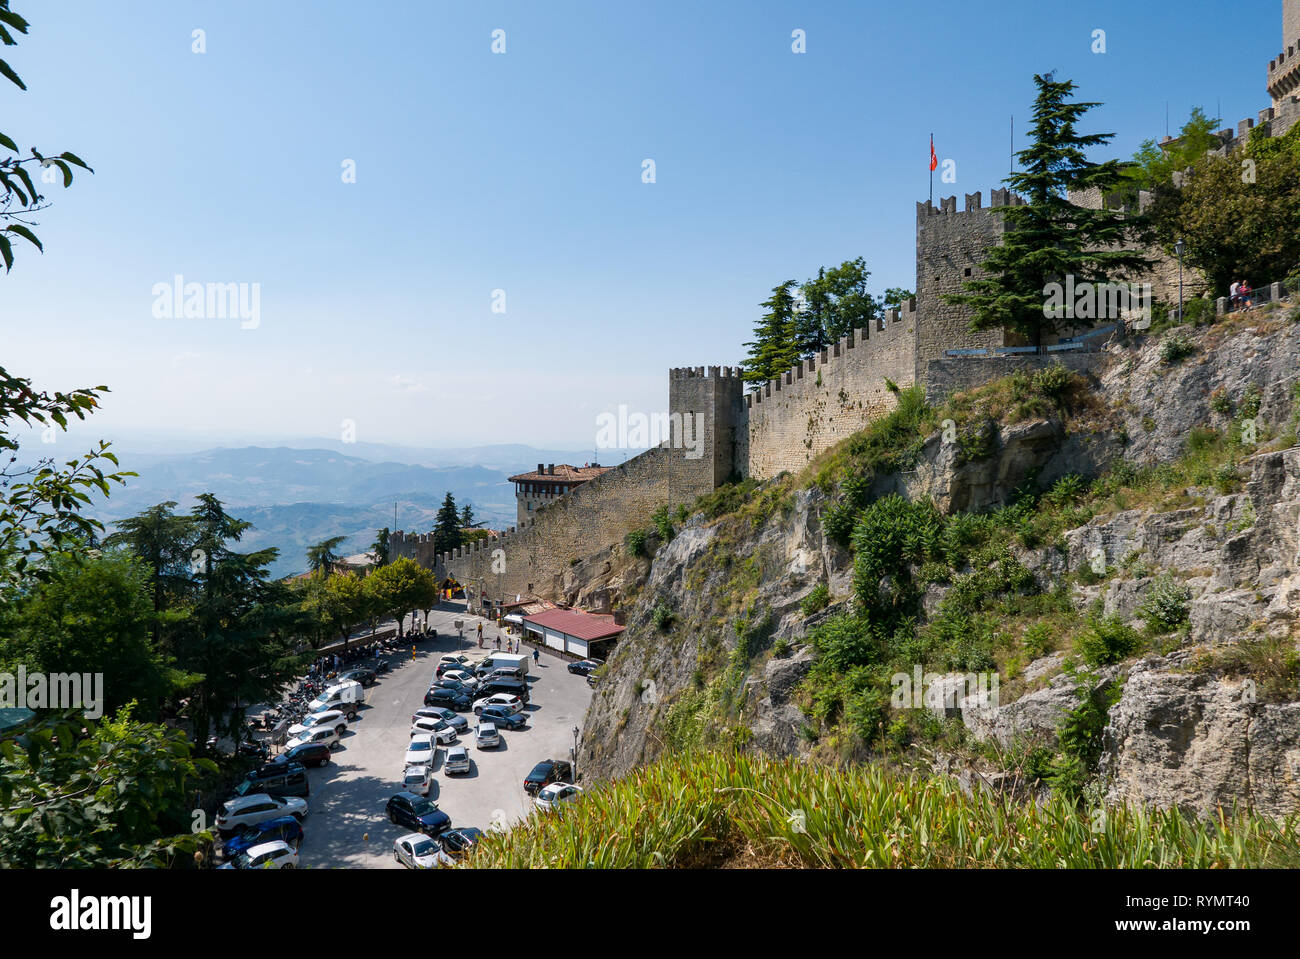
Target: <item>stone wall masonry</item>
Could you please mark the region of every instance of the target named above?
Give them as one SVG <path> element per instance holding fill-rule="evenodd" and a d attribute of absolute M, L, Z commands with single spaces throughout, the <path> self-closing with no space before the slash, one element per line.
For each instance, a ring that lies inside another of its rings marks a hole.
<path fill-rule="evenodd" d="M 965 194 L 965 210 L 958 212 L 956 196 L 941 199 L 938 208 L 926 201 L 917 204 L 916 254 L 916 296 L 923 314 L 917 329 L 917 361 L 914 376 L 919 378 L 928 360 L 942 358 L 945 350 L 959 348 L 988 348 L 1006 345 L 1001 331 L 973 333 L 968 329 L 971 313 L 969 307 L 950 305 L 941 298 L 945 295 L 961 293 L 965 283 L 983 276 L 980 264 L 1005 231 L 1003 209 L 1012 205 L 1023 205 L 1023 200 L 1006 189 L 993 189 L 989 208 L 982 205 L 982 193 Z"/>
<path fill-rule="evenodd" d="M 521 528 L 512 527 L 495 540 L 481 541 L 439 556 L 429 565 L 440 579 L 450 576 L 473 589 L 476 596 L 513 599 L 516 594 L 558 600 L 564 573 L 575 560 L 623 542 L 630 530 L 647 527 L 652 511 L 669 502 L 668 481 L 670 458 L 681 453 L 665 445 L 648 450 L 586 483 L 552 503 Z"/>
<path fill-rule="evenodd" d="M 1095 368 L 1103 359 L 1103 353 L 1075 353 L 1064 352 L 1056 354 L 1032 354 L 1005 356 L 941 358 L 927 361 L 924 373 L 924 380 L 927 403 L 942 404 L 954 393 L 970 389 L 1020 370 L 1034 371 L 1058 363 L 1077 372 L 1087 372 Z"/>
<path fill-rule="evenodd" d="M 914 383 L 917 313 L 914 299 L 870 327 L 853 330 L 837 343 L 745 396 L 748 424 L 739 462 L 741 474 L 759 480 L 802 469 L 812 458 L 861 429 L 893 408 L 897 400 L 885 386 L 887 377 L 902 388 Z"/>

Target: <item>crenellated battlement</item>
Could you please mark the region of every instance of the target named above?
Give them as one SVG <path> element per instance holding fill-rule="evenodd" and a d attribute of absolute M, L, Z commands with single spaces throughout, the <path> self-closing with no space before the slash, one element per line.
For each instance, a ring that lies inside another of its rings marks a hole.
<path fill-rule="evenodd" d="M 707 378 L 729 380 L 742 378 L 742 372 L 741 367 L 721 366 L 674 368 L 670 370 L 670 379 L 674 380 Z"/>
<path fill-rule="evenodd" d="M 987 208 L 983 206 L 981 191 L 965 195 L 965 207 L 963 211 L 957 211 L 957 196 L 940 198 L 937 208 L 930 200 L 917 202 L 917 218 L 919 222 L 932 217 L 950 216 L 984 211 L 1012 206 L 1023 206 L 1027 201 L 1005 188 L 996 188 L 990 191 L 990 204 Z"/>

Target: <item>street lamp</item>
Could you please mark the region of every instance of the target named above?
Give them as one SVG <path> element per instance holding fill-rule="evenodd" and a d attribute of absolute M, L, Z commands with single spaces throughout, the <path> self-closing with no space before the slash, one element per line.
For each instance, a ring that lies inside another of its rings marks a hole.
<path fill-rule="evenodd" d="M 1175 251 L 1177 255 L 1179 263 L 1179 306 L 1178 317 L 1180 323 L 1183 319 L 1184 299 L 1183 274 L 1183 257 L 1186 249 L 1186 245 L 1183 239 L 1179 238 L 1175 245 Z"/>

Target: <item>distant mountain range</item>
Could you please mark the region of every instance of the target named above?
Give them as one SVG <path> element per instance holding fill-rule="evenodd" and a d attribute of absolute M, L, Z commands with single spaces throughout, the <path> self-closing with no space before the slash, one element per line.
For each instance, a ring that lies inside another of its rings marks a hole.
<path fill-rule="evenodd" d="M 178 512 L 190 509 L 199 493 L 215 494 L 232 514 L 255 524 L 240 543 L 243 550 L 277 547 L 281 553 L 271 572 L 278 577 L 304 571 L 306 547 L 336 534 L 348 537 L 340 550 L 345 554 L 365 551 L 373 541 L 377 528 L 394 526 L 394 503 L 397 509 L 396 528 L 418 532 L 430 531 L 446 491 L 451 491 L 459 509 L 469 502 L 478 521 L 500 529 L 515 523 L 514 491 L 507 476 L 535 469 L 538 463 L 584 463 L 590 459 L 572 451 L 541 450 L 517 444 L 453 450 L 429 450 L 348 443 L 346 450 L 275 447 L 214 448 L 190 453 L 166 455 L 131 451 L 129 442 L 116 447 L 124 469 L 139 473 L 89 512 L 107 525 L 165 501 L 176 500 Z M 421 459 L 421 464 L 383 459 L 384 452 Z"/>

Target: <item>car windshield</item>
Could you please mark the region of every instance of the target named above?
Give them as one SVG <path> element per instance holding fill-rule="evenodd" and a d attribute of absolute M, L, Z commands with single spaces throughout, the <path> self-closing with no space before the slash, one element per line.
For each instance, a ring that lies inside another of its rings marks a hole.
<path fill-rule="evenodd" d="M 417 740 L 410 743 L 410 751 L 418 751 L 429 750 L 431 747 L 431 743 L 426 740 Z"/>
<path fill-rule="evenodd" d="M 437 806 L 432 802 L 426 799 L 412 802 L 412 809 L 416 816 L 424 816 L 433 813 L 437 811 Z"/>

